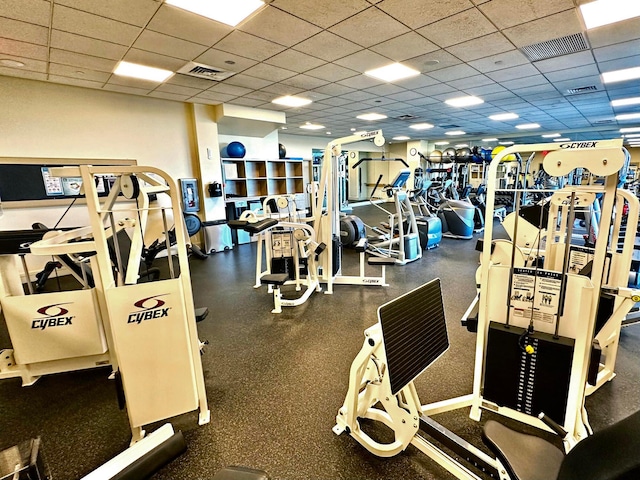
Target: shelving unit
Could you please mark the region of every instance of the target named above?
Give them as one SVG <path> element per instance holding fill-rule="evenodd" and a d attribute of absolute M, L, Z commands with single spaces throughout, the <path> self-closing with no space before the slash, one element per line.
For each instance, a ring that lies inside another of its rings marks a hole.
<path fill-rule="evenodd" d="M 225 201 L 233 201 L 249 199 L 271 195 L 304 193 L 305 185 L 310 179 L 305 177 L 305 160 L 283 159 L 272 160 L 250 159 L 222 158 L 225 188 Z"/>

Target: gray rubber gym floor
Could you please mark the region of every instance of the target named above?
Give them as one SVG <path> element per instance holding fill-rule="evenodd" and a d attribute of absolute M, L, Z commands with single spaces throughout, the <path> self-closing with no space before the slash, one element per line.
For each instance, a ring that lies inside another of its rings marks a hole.
<path fill-rule="evenodd" d="M 204 261 L 191 259 L 191 271 L 196 306 L 209 306 L 210 317 L 198 325 L 201 338 L 209 340 L 203 361 L 211 419 L 210 424 L 198 427 L 196 413 L 171 420 L 175 428 L 183 430 L 189 451 L 152 477 L 158 480 L 210 479 L 217 470 L 228 465 L 244 465 L 266 470 L 275 479 L 446 479 L 455 478 L 412 447 L 396 457 L 384 459 L 373 456 L 348 435 L 335 436 L 330 429 L 346 392 L 350 365 L 363 343 L 363 330 L 375 322 L 377 306 L 436 277 L 442 280 L 451 347 L 449 351 L 415 382 L 423 404 L 471 393 L 475 336 L 460 325 L 460 319 L 475 294 L 474 276 L 478 259 L 474 241 L 444 239 L 439 248 L 424 253 L 423 259 L 404 266 L 388 268 L 389 288 L 336 285 L 334 295 L 314 294 L 304 306 L 286 309 L 280 315 L 271 314 L 272 298 L 264 288 L 252 289 L 255 264 L 255 245 L 243 245 L 225 253 L 216 254 Z M 42 437 L 47 459 L 55 479 L 79 479 L 128 447 L 130 433 L 126 413 L 118 410 L 113 382 L 108 380 L 109 368 L 43 377 L 34 386 L 23 388 L 17 378 L 0 382 L 0 450 L 38 435 Z M 640 409 L 639 389 L 640 379 L 640 325 L 623 329 L 617 366 L 618 376 L 586 401 L 592 425 L 596 430 Z M 468 410 L 459 410 L 436 418 L 449 428 L 480 447 L 481 425 L 468 419 Z M 0 321 L 0 347 L 9 346 L 4 325 Z M 346 268 L 355 268 L 356 254 L 346 254 Z M 353 213 L 371 216 L 366 207 Z"/>

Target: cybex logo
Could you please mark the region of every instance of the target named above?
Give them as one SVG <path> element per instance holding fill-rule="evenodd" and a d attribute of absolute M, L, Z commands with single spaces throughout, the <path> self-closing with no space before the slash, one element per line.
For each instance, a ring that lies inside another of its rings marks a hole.
<path fill-rule="evenodd" d="M 37 329 L 44 330 L 47 328 L 61 326 L 72 325 L 72 320 L 75 316 L 66 316 L 70 311 L 60 305 L 69 305 L 69 303 L 61 303 L 52 305 L 44 306 L 36 310 L 38 313 L 45 316 L 45 318 L 37 318 L 32 321 L 31 329 Z"/>
<path fill-rule="evenodd" d="M 143 310 L 139 311 L 131 312 L 128 317 L 127 323 L 139 324 L 143 321 L 160 318 L 167 317 L 171 307 L 162 308 L 166 302 L 158 298 L 168 294 L 162 294 L 141 299 L 135 302 L 134 306 Z"/>
<path fill-rule="evenodd" d="M 564 143 L 560 145 L 560 148 L 567 149 L 588 148 L 595 148 L 597 144 L 597 142 L 573 142 L 571 143 Z"/>

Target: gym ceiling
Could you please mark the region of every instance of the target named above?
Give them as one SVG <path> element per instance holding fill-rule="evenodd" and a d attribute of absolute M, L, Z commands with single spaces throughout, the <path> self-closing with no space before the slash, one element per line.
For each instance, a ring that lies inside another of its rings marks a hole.
<path fill-rule="evenodd" d="M 234 28 L 155 0 L 1 0 L 0 5 L 0 75 L 193 103 L 213 104 L 226 103 L 287 112 L 286 133 L 337 138 L 358 130 L 383 129 L 386 139 L 401 136 L 432 141 L 469 142 L 483 146 L 480 140 L 487 137 L 520 143 L 541 143 L 543 134 L 558 133 L 573 140 L 592 140 L 619 137 L 621 128 L 640 126 L 640 120 L 619 120 L 616 115 L 640 111 L 640 106 L 611 107 L 611 100 L 640 96 L 640 79 L 604 84 L 601 73 L 640 66 L 640 16 L 587 31 L 578 6 L 591 0 L 265 0 L 266 6 Z M 178 73 L 160 83 L 117 76 L 112 73 L 121 60 L 176 72 L 191 61 L 235 74 L 219 82 Z M 366 76 L 363 72 L 398 61 L 421 72 L 418 76 L 389 83 Z M 284 95 L 303 96 L 314 103 L 294 109 L 274 104 L 270 101 Z M 463 108 L 449 107 L 444 100 L 472 94 L 484 100 L 484 104 Z M 385 120 L 359 121 L 355 116 L 373 112 L 388 116 Z M 489 120 L 488 115 L 514 112 L 519 119 L 503 121 Z M 326 128 L 311 132 L 298 128 L 308 122 L 322 125 Z M 427 130 L 411 130 L 409 125 L 426 122 L 435 126 Z M 515 125 L 538 123 L 536 130 L 517 130 Z M 444 133 L 460 129 L 467 134 L 449 138 Z"/>

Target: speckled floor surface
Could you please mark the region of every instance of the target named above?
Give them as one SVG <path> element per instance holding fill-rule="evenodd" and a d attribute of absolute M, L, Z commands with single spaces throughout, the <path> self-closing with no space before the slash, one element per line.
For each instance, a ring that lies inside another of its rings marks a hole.
<path fill-rule="evenodd" d="M 363 330 L 375 322 L 377 306 L 435 277 L 441 277 L 451 345 L 450 350 L 415 382 L 423 404 L 466 394 L 471 392 L 475 335 L 460 326 L 459 320 L 475 294 L 474 276 L 478 258 L 474 241 L 444 240 L 439 248 L 425 253 L 422 259 L 405 266 L 388 268 L 389 288 L 336 285 L 334 295 L 314 294 L 305 305 L 284 310 L 280 315 L 271 314 L 272 300 L 265 288 L 254 290 L 255 245 L 243 245 L 229 252 L 216 254 L 205 261 L 191 260 L 195 305 L 210 307 L 209 319 L 199 325 L 200 336 L 211 342 L 202 358 L 212 423 L 198 427 L 196 413 L 173 419 L 174 428 L 183 430 L 189 451 L 152 477 L 157 480 L 209 479 L 224 465 L 245 465 L 266 470 L 275 479 L 454 479 L 413 447 L 392 459 L 375 458 L 348 435 L 336 436 L 331 432 L 337 410 L 344 400 L 350 364 L 362 345 Z M 130 434 L 126 414 L 118 410 L 113 382 L 108 380 L 109 368 L 43 377 L 32 387 L 21 388 L 19 380 L 11 379 L 0 382 L 0 450 L 36 435 L 41 435 L 48 461 L 55 479 L 78 479 L 128 447 Z M 617 367 L 618 377 L 587 400 L 592 426 L 597 429 L 640 409 L 640 325 L 623 330 Z M 461 410 L 437 418 L 452 430 L 479 446 L 481 425 L 468 419 L 467 412 Z M 6 332 L 0 330 L 0 346 L 7 346 Z M 347 253 L 347 268 L 354 265 L 355 255 Z"/>

